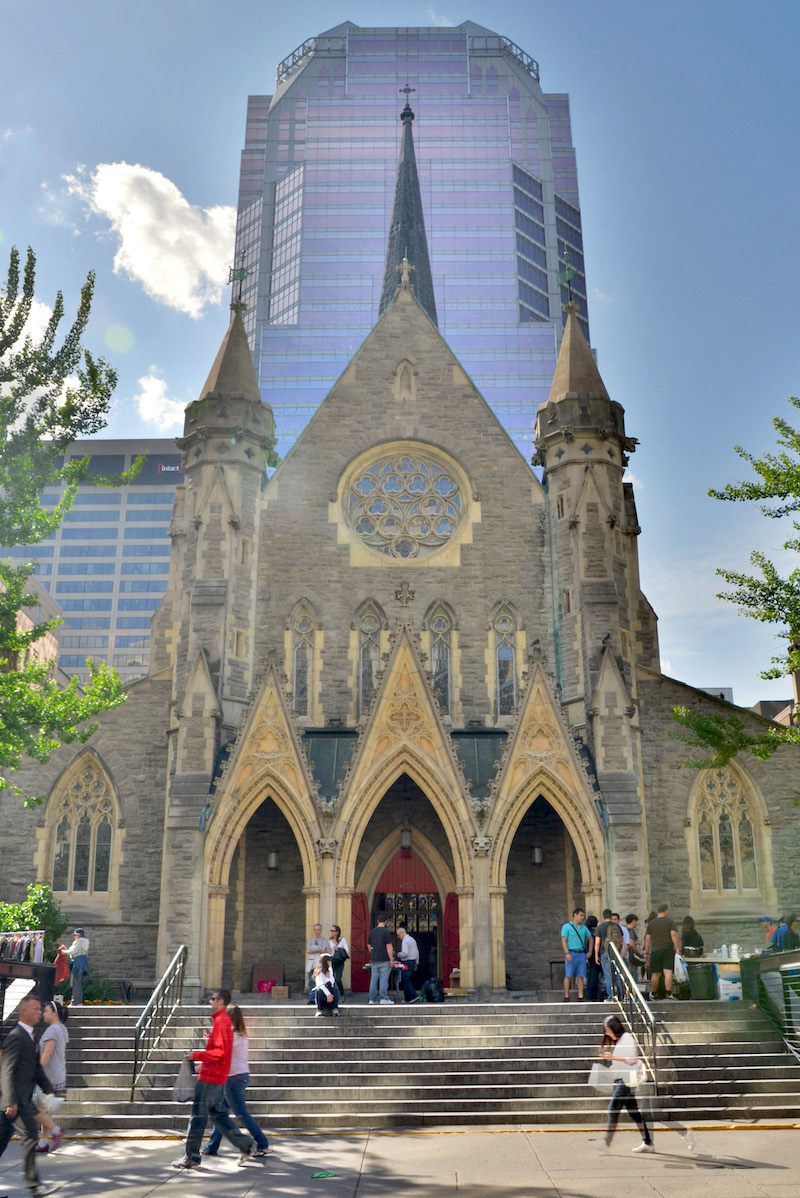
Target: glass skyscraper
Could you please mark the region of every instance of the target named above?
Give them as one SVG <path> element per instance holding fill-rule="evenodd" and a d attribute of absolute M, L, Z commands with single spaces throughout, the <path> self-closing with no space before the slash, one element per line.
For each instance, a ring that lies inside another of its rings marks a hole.
<path fill-rule="evenodd" d="M 168 535 L 176 484 L 183 482 L 182 458 L 173 439 L 114 440 L 88 439 L 72 444 L 68 457 L 91 456 L 89 478 L 79 489 L 72 507 L 53 536 L 35 546 L 0 548 L 0 555 L 16 563 L 35 561 L 37 581 L 60 604 L 64 620 L 57 633 L 60 643 L 58 666 L 68 675 L 88 679 L 87 657 L 115 666 L 123 682 L 130 682 L 148 674 L 151 617 L 167 587 L 171 546 Z M 126 487 L 91 486 L 91 475 L 117 475 L 130 468 L 137 456 L 148 455 L 140 472 Z M 62 496 L 64 487 L 45 487 L 41 505 L 53 508 Z"/>
<path fill-rule="evenodd" d="M 400 144 L 400 113 L 408 97 L 415 113 L 414 137 L 440 331 L 525 456 L 531 457 L 535 411 L 548 397 L 560 340 L 567 289 L 558 279 L 565 251 L 574 274 L 570 283 L 587 339 L 586 292 L 576 166 L 567 95 L 542 93 L 537 62 L 505 37 L 468 21 L 454 28 L 363 28 L 346 23 L 308 40 L 278 65 L 274 95 L 250 96 L 241 166 L 237 231 L 237 263 L 249 271 L 242 285 L 246 325 L 263 396 L 276 414 L 279 452 L 284 455 L 377 319 Z"/>

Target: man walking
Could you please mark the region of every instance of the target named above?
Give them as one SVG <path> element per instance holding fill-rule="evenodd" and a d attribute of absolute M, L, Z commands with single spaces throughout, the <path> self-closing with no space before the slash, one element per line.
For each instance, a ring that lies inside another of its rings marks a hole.
<path fill-rule="evenodd" d="M 564 1001 L 568 1003 L 571 978 L 575 976 L 579 1001 L 584 1001 L 584 983 L 587 976 L 587 964 L 586 955 L 591 936 L 584 924 L 585 914 L 583 908 L 576 908 L 573 912 L 572 920 L 561 927 L 562 945 L 565 955 Z"/>
<path fill-rule="evenodd" d="M 409 1003 L 418 1001 L 418 997 L 413 984 L 413 976 L 419 964 L 419 951 L 416 941 L 408 932 L 405 923 L 399 923 L 397 934 L 401 942 L 400 949 L 397 960 L 406 965 L 406 969 L 400 972 L 400 981 L 403 991 L 405 1002 Z"/>
<path fill-rule="evenodd" d="M 369 993 L 369 1005 L 394 1005 L 388 995 L 388 984 L 390 972 L 394 959 L 394 953 L 391 934 L 386 927 L 386 914 L 379 914 L 376 927 L 369 934 L 367 947 L 370 954 L 371 971 Z"/>
<path fill-rule="evenodd" d="M 644 944 L 645 959 L 649 964 L 651 972 L 651 998 L 657 998 L 662 971 L 664 975 L 664 982 L 667 999 L 673 999 L 672 989 L 675 952 L 680 952 L 677 926 L 668 914 L 668 906 L 665 902 L 658 907 L 657 917 L 649 922 Z"/>
<path fill-rule="evenodd" d="M 38 998 L 28 995 L 20 1004 L 18 1024 L 5 1038 L 0 1069 L 0 1158 L 5 1151 L 15 1129 L 22 1140 L 23 1163 L 25 1182 L 33 1198 L 43 1198 L 54 1191 L 41 1185 L 37 1172 L 35 1150 L 39 1134 L 32 1097 L 34 1085 L 38 1084 L 44 1092 L 51 1094 L 53 1089 L 39 1061 L 38 1046 L 34 1039 L 34 1028 L 42 1017 L 42 1005 Z"/>
<path fill-rule="evenodd" d="M 210 998 L 212 1029 L 204 1049 L 186 1053 L 186 1060 L 200 1061 L 201 1065 L 196 1086 L 185 1148 L 185 1156 L 172 1163 L 174 1167 L 185 1171 L 201 1167 L 201 1144 L 208 1121 L 212 1120 L 216 1129 L 242 1153 L 237 1164 L 244 1165 L 254 1152 L 254 1141 L 239 1132 L 230 1119 L 224 1091 L 230 1068 L 233 1045 L 233 1024 L 226 1008 L 232 1000 L 228 990 L 216 990 Z"/>

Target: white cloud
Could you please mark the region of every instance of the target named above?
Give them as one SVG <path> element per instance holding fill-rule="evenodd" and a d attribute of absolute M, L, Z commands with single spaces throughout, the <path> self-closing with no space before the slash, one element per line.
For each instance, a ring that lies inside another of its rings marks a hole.
<path fill-rule="evenodd" d="M 637 476 L 628 468 L 623 477 L 623 482 L 633 484 L 636 489 L 641 490 L 643 489 L 644 485 L 640 478 Z"/>
<path fill-rule="evenodd" d="M 675 677 L 674 671 L 670 662 L 662 658 L 660 664 L 661 672 L 666 675 L 671 677 Z"/>
<path fill-rule="evenodd" d="M 113 269 L 141 283 L 147 294 L 166 305 L 197 319 L 209 305 L 218 303 L 227 284 L 227 270 L 233 258 L 236 209 L 225 205 L 203 209 L 190 203 L 170 180 L 159 172 L 143 166 L 121 163 L 99 164 L 90 175 L 85 169 L 65 178 L 69 193 L 80 198 L 91 212 L 107 219 L 118 240 Z"/>
<path fill-rule="evenodd" d="M 140 391 L 132 397 L 142 420 L 155 426 L 162 433 L 183 425 L 185 405 L 168 397 L 166 381 L 152 373 L 138 379 Z"/>
<path fill-rule="evenodd" d="M 435 10 L 432 6 L 428 6 L 426 10 L 428 18 L 433 26 L 446 27 L 452 27 L 453 23 L 452 19 Z"/>

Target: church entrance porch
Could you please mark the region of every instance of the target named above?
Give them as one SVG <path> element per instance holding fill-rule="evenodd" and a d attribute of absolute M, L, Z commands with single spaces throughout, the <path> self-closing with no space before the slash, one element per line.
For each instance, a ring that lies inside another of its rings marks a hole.
<path fill-rule="evenodd" d="M 303 975 L 305 958 L 304 945 L 310 932 L 306 930 L 306 901 L 303 891 L 304 881 L 301 855 L 290 825 L 274 801 L 268 798 L 263 801 L 250 818 L 240 838 L 232 859 L 225 915 L 225 927 L 222 959 L 224 984 L 246 993 L 250 991 L 254 965 L 269 963 L 281 966 L 293 993 Z"/>
<path fill-rule="evenodd" d="M 550 961 L 560 961 L 563 957 L 560 935 L 561 926 L 570 919 L 574 907 L 584 905 L 579 861 L 571 836 L 560 816 L 540 794 L 529 806 L 518 826 L 509 851 L 506 876 L 507 892 L 505 898 L 505 946 L 507 985 L 511 990 L 550 990 Z M 554 969 L 554 976 L 560 978 L 564 975 Z"/>

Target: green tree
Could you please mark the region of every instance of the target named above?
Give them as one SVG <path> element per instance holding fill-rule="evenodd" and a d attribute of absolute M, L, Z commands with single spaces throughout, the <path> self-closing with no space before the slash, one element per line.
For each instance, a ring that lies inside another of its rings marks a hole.
<path fill-rule="evenodd" d="M 35 257 L 29 247 L 23 271 L 17 249 L 11 249 L 5 288 L 0 293 L 0 546 L 35 545 L 53 533 L 73 503 L 79 484 L 116 485 L 137 473 L 140 462 L 127 474 L 112 478 L 89 477 L 91 458 L 66 458 L 66 450 L 77 439 L 94 435 L 105 426 L 117 375 L 107 362 L 90 354 L 80 343 L 90 316 L 95 277 L 91 271 L 82 288 L 76 317 L 60 345 L 55 344 L 65 306 L 59 291 L 43 335 L 37 342 L 25 331 L 34 305 Z M 89 721 L 99 712 L 119 705 L 126 699 L 117 673 L 104 665 L 90 665 L 90 683 L 81 691 L 76 678 L 64 689 L 54 680 L 52 667 L 34 659 L 30 648 L 60 621 L 34 621 L 26 631 L 19 616 L 37 606 L 37 597 L 25 588 L 36 566 L 31 562 L 15 565 L 8 559 L 0 562 L 0 791 L 11 790 L 33 807 L 43 796 L 26 794 L 8 778 L 27 757 L 44 763 L 61 743 L 86 742 L 97 726 Z M 63 499 L 51 509 L 41 506 L 41 495 L 45 485 L 65 484 Z"/>
<path fill-rule="evenodd" d="M 0 932 L 23 930 L 42 930 L 45 934 L 44 941 L 46 954 L 51 960 L 67 926 L 67 920 L 58 901 L 54 899 L 49 884 L 38 883 L 29 883 L 26 900 L 19 904 L 7 903 L 0 903 Z"/>
<path fill-rule="evenodd" d="M 796 722 L 800 716 L 800 567 L 783 577 L 772 561 L 762 552 L 754 550 L 749 560 L 758 573 L 749 574 L 723 569 L 716 571 L 734 590 L 719 593 L 718 598 L 738 605 L 743 615 L 779 627 L 777 638 L 786 642 L 785 651 L 772 659 L 770 667 L 761 673 L 761 678 L 772 679 L 789 676 L 793 682 L 794 722 L 791 727 L 771 726 L 757 732 L 747 731 L 747 721 L 739 716 L 703 715 L 685 707 L 676 708 L 673 715 L 685 730 L 678 736 L 693 749 L 710 750 L 713 756 L 685 763 L 696 768 L 720 768 L 740 751 L 747 751 L 761 759 L 767 759 L 781 744 L 800 744 L 800 727 Z M 756 478 L 708 491 L 713 498 L 736 502 L 759 502 L 762 514 L 771 519 L 780 519 L 800 511 L 800 431 L 778 416 L 772 423 L 778 434 L 779 452 L 757 456 L 737 445 L 734 450 L 755 470 Z M 794 534 L 784 544 L 784 550 L 800 553 L 800 522 L 793 520 Z M 789 402 L 800 410 L 800 399 L 790 396 Z"/>

